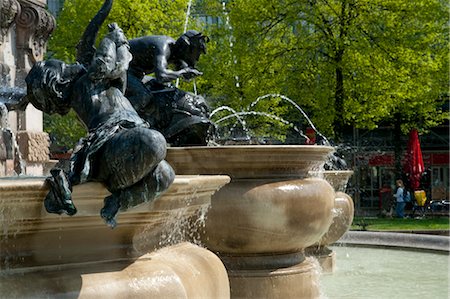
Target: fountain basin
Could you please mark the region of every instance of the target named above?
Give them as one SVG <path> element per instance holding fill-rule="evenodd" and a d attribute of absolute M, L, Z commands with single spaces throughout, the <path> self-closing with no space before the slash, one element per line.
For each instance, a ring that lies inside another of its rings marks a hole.
<path fill-rule="evenodd" d="M 333 147 L 325 146 L 297 145 L 247 145 L 243 146 L 235 145 L 227 145 L 229 146 L 207 147 L 203 146 L 191 147 L 168 148 L 166 159 L 172 166 L 177 174 L 200 174 L 229 175 L 232 179 L 259 178 L 303 178 L 309 176 L 308 171 L 321 170 L 328 155 L 333 151 Z"/>
<path fill-rule="evenodd" d="M 318 260 L 323 272 L 327 273 L 331 273 L 335 270 L 336 258 L 336 254 L 326 246 L 333 244 L 343 236 L 350 228 L 353 221 L 354 213 L 354 204 L 352 199 L 349 195 L 345 193 L 348 181 L 354 172 L 350 170 L 328 170 L 326 171 L 310 171 L 309 174 L 315 177 L 321 177 L 328 181 L 332 185 L 336 192 L 333 211 L 333 220 L 327 231 L 317 243 L 305 250 L 305 254 L 314 256 Z"/>
<path fill-rule="evenodd" d="M 103 262 L 89 263 L 67 264 L 50 267 L 35 267 L 13 271 L 3 271 L 0 283 L 0 290 L 2 294 L 8 294 L 8 298 L 167 298 L 180 298 L 184 299 L 209 298 L 229 298 L 229 284 L 225 268 L 218 257 L 211 252 L 196 245 L 185 242 L 143 255 L 136 259 L 125 259 Z"/>
<path fill-rule="evenodd" d="M 284 253 L 297 252 L 317 242 L 328 229 L 332 219 L 331 212 L 333 208 L 334 190 L 325 180 L 311 178 L 273 182 L 265 180 L 258 180 L 233 182 L 229 187 L 217 193 L 213 200 L 206 224 L 204 240 L 208 248 L 216 252 L 243 255 L 251 254 Z"/>
<path fill-rule="evenodd" d="M 353 221 L 354 215 L 354 206 L 352 198 L 348 194 L 338 191 L 336 194 L 334 206 L 334 214 L 333 221 L 328 230 L 326 234 L 322 237 L 318 243 L 319 246 L 323 246 L 330 245 L 334 243 L 340 239 L 350 228 Z"/>
<path fill-rule="evenodd" d="M 118 214 L 118 226 L 111 230 L 103 221 L 99 214 L 104 197 L 110 194 L 100 183 L 87 183 L 73 187 L 73 200 L 79 211 L 72 217 L 47 213 L 43 205 L 43 200 L 49 190 L 43 178 L 0 179 L 0 277 L 0 293 L 12 298 L 48 297 L 107 298 L 115 297 L 130 298 L 230 298 L 229 282 L 224 265 L 216 255 L 204 248 L 183 241 L 203 228 L 205 214 L 209 207 L 212 194 L 231 180 L 226 176 L 177 176 L 173 184 L 162 196 L 151 203 L 145 203 Z"/>
<path fill-rule="evenodd" d="M 326 180 L 331 184 L 336 191 L 346 192 L 345 191 L 348 182 L 350 178 L 354 173 L 354 171 L 350 170 L 325 170 L 323 171 L 310 171 L 309 173 L 311 176 L 324 178 Z"/>
<path fill-rule="evenodd" d="M 169 148 L 166 159 L 174 168 L 177 174 L 226 174 L 232 178 L 232 182 L 213 196 L 203 239 L 208 248 L 217 252 L 247 255 L 249 254 L 286 253 L 296 252 L 317 242 L 328 229 L 331 223 L 335 192 L 328 182 L 320 178 L 307 178 L 310 171 L 322 169 L 328 155 L 333 151 L 333 147 L 321 146 L 289 146 L 272 145 L 268 146 L 234 146 Z"/>
<path fill-rule="evenodd" d="M 316 298 L 320 293 L 317 282 L 318 265 L 311 258 L 303 256 L 304 249 L 316 243 L 328 230 L 332 222 L 335 199 L 335 191 L 328 181 L 321 178 L 311 178 L 309 172 L 323 169 L 324 164 L 333 148 L 324 146 L 234 146 L 169 148 L 166 158 L 178 174 L 226 174 L 232 178 L 230 183 L 213 195 L 202 241 L 207 248 L 218 254 L 228 271 L 232 298 L 251 298 L 260 297 L 283 298 Z"/>
<path fill-rule="evenodd" d="M 48 191 L 44 178 L 12 179 L 0 179 L 0 247 L 1 266 L 7 268 L 53 265 L 62 263 L 101 261 L 122 258 L 132 258 L 159 247 L 181 240 L 189 229 L 180 225 L 180 221 L 187 225 L 189 218 L 209 208 L 211 195 L 229 181 L 229 176 L 177 176 L 173 184 L 166 193 L 152 203 L 145 203 L 118 215 L 118 225 L 114 230 L 107 227 L 100 216 L 100 210 L 103 205 L 103 199 L 110 193 L 99 183 L 88 183 L 75 186 L 73 192 L 73 200 L 78 209 L 78 213 L 72 217 L 47 213 L 43 205 L 43 200 Z M 173 230 L 177 227 L 184 229 L 176 237 L 172 231 L 170 243 L 164 240 L 168 230 Z"/>
<path fill-rule="evenodd" d="M 331 275 L 322 275 L 321 280 L 322 292 L 325 297 L 336 298 L 366 298 L 370 299 L 385 298 L 409 298 L 413 299 L 428 298 L 448 298 L 450 284 L 449 279 L 449 236 L 442 236 L 435 238 L 436 236 L 417 235 L 405 233 L 399 234 L 351 231 L 340 242 L 339 246 L 330 247 L 338 255 L 336 271 Z M 352 284 L 359 287 L 348 287 L 349 278 Z"/>

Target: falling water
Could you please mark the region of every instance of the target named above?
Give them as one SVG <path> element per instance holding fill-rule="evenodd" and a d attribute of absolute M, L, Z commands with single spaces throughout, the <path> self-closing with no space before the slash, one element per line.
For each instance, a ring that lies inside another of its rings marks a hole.
<path fill-rule="evenodd" d="M 237 65 L 237 61 L 236 57 L 233 52 L 234 42 L 233 31 L 233 27 L 231 26 L 230 19 L 227 9 L 226 5 L 226 1 L 222 1 L 222 9 L 225 19 L 225 25 L 227 30 L 228 28 L 229 32 L 229 44 L 230 54 L 232 58 L 234 65 Z M 240 88 L 240 79 L 238 75 L 235 75 L 235 84 L 236 88 Z"/>
<path fill-rule="evenodd" d="M 0 88 L 0 132 L 3 136 L 3 142 L 0 146 L 6 151 L 8 151 L 6 142 L 11 143 L 11 147 L 9 150 L 14 153 L 14 170 L 17 175 L 21 175 L 25 174 L 25 163 L 23 159 L 18 145 L 16 136 L 12 130 L 9 126 L 8 121 L 8 110 L 7 105 L 13 108 L 20 102 L 20 99 L 24 96 L 24 92 L 22 88 L 5 87 Z"/>
<path fill-rule="evenodd" d="M 207 213 L 211 205 L 196 206 L 194 214 L 187 212 L 193 208 L 188 207 L 174 211 L 164 224 L 160 237 L 159 244 L 158 242 L 159 247 L 163 247 L 177 244 L 184 241 L 188 241 L 197 245 L 201 245 L 201 236 L 204 232 L 206 221 Z"/>
<path fill-rule="evenodd" d="M 183 29 L 183 33 L 186 33 L 187 31 L 189 20 L 189 19 L 191 12 L 192 0 L 189 0 L 188 3 L 185 19 L 185 21 Z M 193 78 L 193 84 L 194 94 L 197 95 L 197 88 L 195 78 Z M 176 86 L 178 89 L 180 80 L 181 79 L 177 78 L 175 87 Z"/>
<path fill-rule="evenodd" d="M 294 126 L 293 127 L 294 131 L 307 140 L 309 140 L 309 138 L 300 130 L 290 122 L 280 117 L 273 114 L 268 113 L 259 111 L 244 111 L 240 112 L 236 112 L 233 114 L 223 117 L 215 122 L 217 124 L 233 117 L 247 116 L 251 115 L 256 116 L 262 116 L 270 118 L 280 122 L 286 125 Z"/>
<path fill-rule="evenodd" d="M 248 140 L 247 141 L 251 139 L 245 120 L 244 120 L 239 116 L 237 111 L 236 111 L 232 108 L 228 106 L 222 106 L 217 108 L 211 112 L 209 117 L 211 120 L 213 116 L 217 113 L 221 111 L 226 111 L 231 112 L 231 113 L 238 121 L 241 126 L 242 129 L 244 134 L 244 140 Z M 216 139 L 220 139 L 220 136 L 217 130 L 214 135 L 215 136 L 211 136 L 209 144 L 215 146 L 219 145 L 215 142 Z M 235 128 L 235 124 L 231 130 L 230 128 L 230 131 Z M 217 125 L 216 128 L 218 128 Z"/>
<path fill-rule="evenodd" d="M 282 123 L 293 127 L 294 131 L 295 131 L 306 140 L 309 141 L 309 138 L 291 122 L 287 121 L 280 117 L 275 115 L 264 112 L 256 111 L 247 111 L 237 112 L 233 109 L 227 106 L 222 106 L 214 110 L 213 112 L 216 112 L 216 110 L 230 110 L 233 113 L 220 119 L 214 122 L 218 124 L 222 122 L 231 118 L 235 118 L 239 120 L 240 122 L 245 124 L 246 123 L 242 120 L 241 116 L 261 116 L 273 119 Z M 248 134 L 248 130 L 247 128 L 243 126 L 243 128 L 249 139 L 251 138 Z M 211 113 L 212 117 L 213 113 Z"/>
<path fill-rule="evenodd" d="M 325 141 L 326 145 L 330 145 L 330 143 L 327 138 L 320 133 L 316 128 L 310 119 L 304 111 L 299 105 L 289 98 L 283 95 L 279 94 L 267 94 L 257 98 L 254 102 L 251 103 L 248 109 L 249 110 L 252 108 L 260 101 L 267 98 L 277 97 L 287 101 L 291 104 L 299 111 L 300 111 L 305 118 L 308 122 L 312 129 Z"/>
<path fill-rule="evenodd" d="M 241 125 L 243 130 L 248 134 L 248 129 L 246 126 L 246 122 L 240 116 L 237 111 L 232 108 L 228 106 L 222 106 L 217 108 L 211 112 L 209 117 L 211 118 L 218 112 L 226 110 L 227 111 L 231 112 L 233 116 L 235 116 Z"/>
<path fill-rule="evenodd" d="M 287 121 L 282 118 L 275 115 L 264 112 L 254 111 L 244 111 L 242 112 L 237 112 L 233 114 L 226 116 L 216 121 L 215 123 L 219 123 L 233 117 L 248 116 L 264 116 L 278 121 L 284 124 L 290 125 L 291 123 Z"/>
<path fill-rule="evenodd" d="M 183 32 L 185 33 L 187 30 L 187 28 L 189 20 L 190 12 L 191 10 L 192 0 L 189 0 L 186 14 L 184 26 Z"/>

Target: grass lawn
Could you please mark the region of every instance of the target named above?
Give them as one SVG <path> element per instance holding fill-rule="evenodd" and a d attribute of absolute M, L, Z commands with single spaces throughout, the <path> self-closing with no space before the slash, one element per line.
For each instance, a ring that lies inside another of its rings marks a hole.
<path fill-rule="evenodd" d="M 355 217 L 350 230 L 386 231 L 413 230 L 450 230 L 450 218 L 445 216 L 441 217 L 431 217 L 420 219 L 406 218 L 402 219 L 394 218 L 387 218 L 365 217 Z"/>

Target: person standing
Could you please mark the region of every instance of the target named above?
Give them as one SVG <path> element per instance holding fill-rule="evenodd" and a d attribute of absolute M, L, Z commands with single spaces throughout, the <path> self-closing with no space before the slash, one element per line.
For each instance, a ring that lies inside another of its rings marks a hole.
<path fill-rule="evenodd" d="M 403 182 L 401 179 L 397 179 L 396 182 L 397 189 L 395 194 L 394 195 L 395 199 L 396 197 L 396 216 L 399 218 L 404 218 L 404 213 L 406 202 L 404 201 L 404 197 L 403 195 L 405 191 L 405 187 Z"/>

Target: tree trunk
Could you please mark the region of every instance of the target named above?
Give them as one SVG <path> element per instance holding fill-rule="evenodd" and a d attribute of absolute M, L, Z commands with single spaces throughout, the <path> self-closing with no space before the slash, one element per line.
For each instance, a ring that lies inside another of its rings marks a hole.
<path fill-rule="evenodd" d="M 344 125 L 343 113 L 344 93 L 344 81 L 343 70 L 339 65 L 342 59 L 342 58 L 339 54 L 336 60 L 337 66 L 335 71 L 336 73 L 336 79 L 335 102 L 335 109 L 334 124 L 335 138 L 337 142 L 343 141 Z"/>
<path fill-rule="evenodd" d="M 402 143 L 401 136 L 402 138 L 401 127 L 401 121 L 400 116 L 397 112 L 394 117 L 394 133 L 393 138 L 394 152 L 395 170 L 396 178 L 398 179 L 402 178 L 403 171 L 402 168 Z"/>

